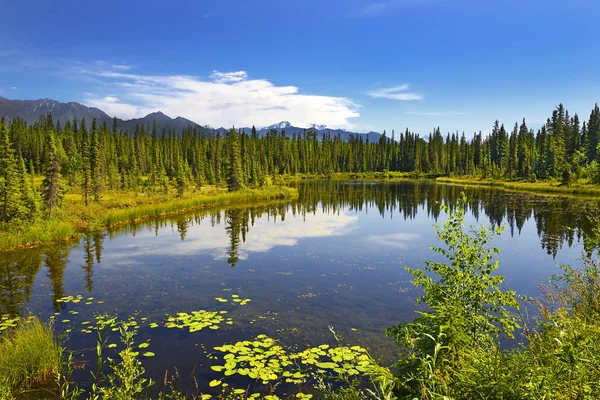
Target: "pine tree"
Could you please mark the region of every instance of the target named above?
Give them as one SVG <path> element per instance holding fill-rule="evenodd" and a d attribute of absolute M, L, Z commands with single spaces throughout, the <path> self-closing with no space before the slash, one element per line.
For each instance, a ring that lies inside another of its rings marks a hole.
<path fill-rule="evenodd" d="M 18 162 L 18 175 L 20 180 L 19 184 L 21 189 L 21 203 L 23 207 L 22 210 L 23 214 L 19 218 L 31 221 L 36 218 L 38 211 L 38 200 L 25 166 L 25 160 L 21 157 Z"/>
<path fill-rule="evenodd" d="M 99 136 L 96 119 L 94 117 L 92 124 L 90 143 L 90 161 L 91 193 L 95 202 L 99 202 L 101 199 L 102 184 L 101 163 L 101 148 Z"/>
<path fill-rule="evenodd" d="M 0 121 L 0 222 L 8 222 L 19 215 L 21 207 L 20 201 L 21 195 L 21 190 L 19 186 L 18 166 L 14 151 L 10 140 L 7 126 L 3 117 Z"/>
<path fill-rule="evenodd" d="M 229 191 L 237 191 L 243 188 L 241 160 L 240 148 L 237 131 L 233 127 L 229 132 L 227 138 L 229 150 L 229 162 L 228 179 L 227 179 Z"/>
<path fill-rule="evenodd" d="M 48 160 L 48 164 L 45 177 L 42 188 L 44 200 L 44 205 L 47 212 L 50 213 L 61 205 L 63 194 L 63 189 L 61 186 L 61 173 L 60 156 L 57 150 L 55 142 L 54 136 L 51 132 L 47 137 Z"/>
<path fill-rule="evenodd" d="M 81 181 L 82 196 L 87 207 L 89 204 L 89 200 L 91 196 L 92 192 L 92 179 L 91 168 L 90 145 L 90 139 L 86 128 L 85 119 L 82 119 L 81 124 L 80 132 L 82 144 L 82 183 Z"/>
<path fill-rule="evenodd" d="M 183 166 L 183 160 L 179 159 L 177 163 L 176 172 L 175 176 L 177 187 L 177 195 L 179 198 L 183 198 L 185 191 L 185 176 Z"/>

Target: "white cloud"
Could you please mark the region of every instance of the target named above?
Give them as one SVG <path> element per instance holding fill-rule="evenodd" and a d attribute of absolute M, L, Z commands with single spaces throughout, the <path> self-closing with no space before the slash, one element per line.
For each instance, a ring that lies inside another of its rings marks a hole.
<path fill-rule="evenodd" d="M 382 246 L 393 247 L 401 249 L 406 249 L 410 247 L 410 244 L 415 242 L 419 240 L 420 236 L 419 234 L 409 233 L 398 233 L 394 234 L 373 235 L 369 236 L 365 239 L 369 244 Z"/>
<path fill-rule="evenodd" d="M 136 115 L 139 109 L 135 106 L 126 104 L 120 102 L 118 97 L 110 96 L 105 96 L 105 97 L 97 99 L 90 103 L 93 106 L 98 108 L 103 111 L 107 114 L 112 117 L 116 116 L 122 118 L 122 115 Z"/>
<path fill-rule="evenodd" d="M 134 67 L 129 65 L 123 64 L 113 64 L 112 67 L 113 69 L 123 71 L 127 71 L 132 69 Z"/>
<path fill-rule="evenodd" d="M 294 215 L 286 214 L 285 221 L 277 220 L 276 224 L 264 214 L 257 219 L 246 235 L 246 240 L 240 243 L 238 250 L 238 256 L 240 260 L 247 260 L 252 253 L 260 253 L 267 252 L 278 246 L 295 246 L 300 241 L 305 239 L 347 235 L 355 229 L 358 216 L 343 212 L 339 214 L 300 214 Z M 177 232 L 173 232 L 170 227 L 163 228 L 160 232 L 172 235 L 172 240 L 168 243 L 169 255 L 188 256 L 202 254 L 209 254 L 216 260 L 226 259 L 231 245 L 229 236 L 226 231 L 227 223 L 222 223 L 218 228 L 206 223 L 200 223 L 189 227 L 184 241 L 180 240 Z M 135 241 L 124 245 L 123 251 L 113 253 L 119 258 L 126 258 L 133 261 L 109 262 L 105 265 L 131 264 L 138 256 L 149 256 L 166 253 L 163 247 L 156 246 L 156 238 L 153 228 L 145 232 L 137 232 Z M 225 213 L 221 211 L 221 221 L 226 221 Z"/>
<path fill-rule="evenodd" d="M 241 71 L 229 72 L 225 73 L 217 71 L 212 71 L 211 77 L 215 82 L 220 83 L 233 83 L 242 81 L 247 79 L 247 74 L 245 71 Z"/>
<path fill-rule="evenodd" d="M 445 111 L 439 112 L 422 112 L 412 111 L 408 111 L 404 113 L 407 115 L 422 116 L 441 117 L 452 116 L 461 116 L 466 114 L 466 112 Z"/>
<path fill-rule="evenodd" d="M 354 128 L 351 119 L 359 117 L 358 106 L 349 99 L 344 97 L 304 94 L 295 86 L 279 86 L 265 79 L 249 78 L 246 71 L 221 72 L 214 70 L 208 79 L 183 75 L 139 75 L 113 69 L 93 69 L 78 68 L 79 73 L 92 74 L 101 80 L 106 94 L 87 96 L 83 103 L 102 109 L 108 113 L 125 119 L 142 117 L 152 112 L 159 110 L 172 117 L 181 116 L 188 118 L 202 125 L 208 124 L 221 127 L 263 125 L 269 125 L 285 120 L 296 126 L 304 126 L 317 122 L 332 128 Z"/>
<path fill-rule="evenodd" d="M 19 89 L 15 86 L 12 86 L 11 88 L 12 90 L 16 90 Z"/>
<path fill-rule="evenodd" d="M 406 91 L 410 88 L 408 84 L 398 86 L 373 90 L 367 93 L 372 97 L 404 101 L 409 101 L 420 100 L 424 97 L 420 94 Z"/>

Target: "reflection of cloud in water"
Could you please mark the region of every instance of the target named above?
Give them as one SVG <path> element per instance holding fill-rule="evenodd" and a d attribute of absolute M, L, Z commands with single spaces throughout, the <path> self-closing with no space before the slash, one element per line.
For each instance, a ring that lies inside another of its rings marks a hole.
<path fill-rule="evenodd" d="M 373 235 L 366 237 L 366 242 L 372 245 L 376 245 L 392 247 L 403 249 L 408 249 L 410 242 L 414 242 L 420 239 L 420 235 L 413 233 L 396 233 L 394 234 Z"/>
<path fill-rule="evenodd" d="M 345 235 L 356 228 L 355 223 L 359 217 L 343 214 L 318 214 L 298 215 L 294 217 L 287 215 L 285 221 L 278 221 L 268 220 L 266 216 L 255 219 L 255 224 L 250 226 L 244 243 L 240 234 L 240 243 L 238 249 L 238 259 L 248 259 L 249 252 L 267 252 L 277 246 L 295 246 L 300 239 Z M 213 227 L 208 219 L 204 220 L 198 225 L 189 225 L 184 242 L 179 239 L 177 232 L 168 239 L 165 236 L 165 228 L 161 229 L 157 238 L 150 232 L 146 234 L 140 232 L 118 251 L 112 255 L 118 257 L 134 258 L 138 256 L 169 255 L 180 256 L 207 253 L 212 255 L 216 259 L 227 259 L 230 246 L 230 239 L 225 229 L 227 225 L 224 215 L 220 224 Z M 117 241 L 127 242 L 127 238 L 121 237 Z M 106 257 L 110 257 L 107 251 Z"/>

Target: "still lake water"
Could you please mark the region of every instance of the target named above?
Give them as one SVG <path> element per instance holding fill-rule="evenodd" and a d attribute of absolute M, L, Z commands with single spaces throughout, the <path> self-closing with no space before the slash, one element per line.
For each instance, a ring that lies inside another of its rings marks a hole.
<path fill-rule="evenodd" d="M 396 355 L 394 344 L 383 334 L 386 327 L 414 318 L 415 300 L 420 292 L 413 288 L 404 266 L 420 267 L 428 260 L 440 259 L 428 246 L 437 244 L 434 225 L 446 219 L 440 211 L 439 203 L 455 204 L 463 188 L 455 186 L 413 182 L 388 184 L 323 182 L 299 183 L 300 198 L 294 201 L 256 204 L 209 210 L 131 225 L 67 245 L 0 253 L 0 314 L 37 314 L 44 320 L 55 314 L 57 330 L 71 329 L 65 346 L 70 349 L 81 349 L 76 358 L 94 364 L 95 334 L 81 333 L 81 322 L 93 319 L 93 313 L 109 313 L 125 319 L 134 314 L 148 319 L 139 330 L 138 341 L 150 341 L 155 357 L 143 360 L 150 377 L 161 382 L 166 368 L 178 367 L 184 387 L 192 387 L 192 370 L 203 389 L 217 375 L 208 368 L 216 363 L 206 358 L 205 349 L 239 340 L 250 340 L 262 332 L 281 341 L 285 345 L 298 348 L 325 343 L 335 344 L 329 327 L 340 333 L 348 344 L 366 346 L 382 363 L 389 363 Z M 599 201 L 511 193 L 489 188 L 471 188 L 466 191 L 469 199 L 468 223 L 506 226 L 504 233 L 493 243 L 502 249 L 499 272 L 505 275 L 507 285 L 522 295 L 538 295 L 537 285 L 559 271 L 558 264 L 578 265 L 589 226 L 587 211 L 599 209 Z M 226 310 L 235 323 L 216 330 L 205 329 L 196 333 L 163 327 L 167 315 L 200 310 Z M 216 297 L 231 299 L 232 293 L 252 300 L 246 305 L 217 302 Z M 78 304 L 55 301 L 67 295 L 82 295 L 84 300 Z M 154 321 L 161 325 L 151 330 L 147 323 Z M 91 305 L 84 304 L 89 296 L 94 298 Z"/>

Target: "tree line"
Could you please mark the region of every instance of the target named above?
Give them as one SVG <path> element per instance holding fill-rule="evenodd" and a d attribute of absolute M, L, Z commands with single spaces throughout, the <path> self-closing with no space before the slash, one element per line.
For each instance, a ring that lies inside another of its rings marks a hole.
<path fill-rule="evenodd" d="M 259 187 L 270 184 L 273 176 L 284 174 L 329 174 L 341 172 L 354 173 L 395 171 L 454 176 L 476 176 L 496 178 L 561 179 L 568 183 L 574 176 L 600 183 L 600 112 L 597 103 L 587 121 L 581 122 L 578 114 L 572 115 L 560 104 L 537 132 L 529 128 L 524 120 L 509 130 L 497 120 L 488 135 L 477 131 L 470 140 L 464 133 L 449 133 L 444 136 L 438 127 L 426 137 L 407 130 L 396 137 L 393 131 L 390 137 L 384 133 L 377 142 L 353 136 L 347 141 L 327 133 L 320 137 L 311 130 L 289 135 L 284 131 L 272 130 L 262 137 L 258 136 L 255 128 L 248 132 L 233 128 L 223 136 L 189 128 L 178 134 L 173 131 L 158 131 L 156 123 L 137 126 L 134 133 L 120 130 L 115 119 L 112 127 L 92 121 L 54 121 L 50 113 L 31 126 L 19 118 L 0 120 L 0 222 L 29 221 L 59 208 L 67 191 L 80 193 L 86 204 L 102 201 L 102 194 L 108 190 L 131 191 L 137 193 L 167 193 L 173 186 L 180 197 L 190 188 L 197 189 L 205 185 L 227 186 L 231 190 Z M 44 181 L 40 188 L 35 188 L 35 175 L 44 175 Z"/>

